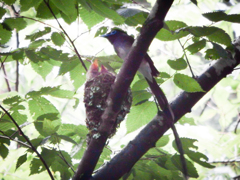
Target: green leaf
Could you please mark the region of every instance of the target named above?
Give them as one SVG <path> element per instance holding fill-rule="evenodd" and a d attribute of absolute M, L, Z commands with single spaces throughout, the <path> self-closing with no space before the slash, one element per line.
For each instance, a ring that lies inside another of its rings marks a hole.
<path fill-rule="evenodd" d="M 44 171 L 45 169 L 46 171 L 45 166 L 43 166 L 42 162 L 38 159 L 35 158 L 31 161 L 30 166 L 30 174 L 28 175 L 38 174 Z"/>
<path fill-rule="evenodd" d="M 60 138 L 57 137 L 55 133 L 56 133 L 59 128 L 61 124 L 61 120 L 59 118 L 59 114 L 57 113 L 48 113 L 40 115 L 34 123 L 34 125 L 36 129 L 39 133 L 40 134 L 45 137 L 48 137 L 47 140 L 50 140 L 53 144 L 60 143 Z"/>
<path fill-rule="evenodd" d="M 36 139 L 32 139 L 31 142 L 35 148 L 36 148 L 41 145 L 42 145 L 43 138 L 34 138 Z"/>
<path fill-rule="evenodd" d="M 127 133 L 133 132 L 134 131 L 151 121 L 156 114 L 157 113 L 157 109 L 155 103 L 149 101 L 137 106 L 133 106 L 131 109 L 131 111 L 128 115 L 127 121 L 126 123 L 127 129 Z M 144 108 L 144 112 L 143 110 Z"/>
<path fill-rule="evenodd" d="M 73 0 L 67 0 L 69 1 L 63 0 L 51 0 L 51 1 L 60 11 L 61 12 L 65 14 L 67 16 L 68 20 L 67 22 L 65 19 L 64 18 L 65 22 L 66 22 L 69 24 L 76 20 L 77 16 L 77 11 L 75 6 L 75 2 L 77 1 Z"/>
<path fill-rule="evenodd" d="M 72 81 L 75 88 L 76 89 L 78 89 L 86 80 L 86 71 L 85 69 L 82 65 L 79 59 L 75 56 L 76 57 L 69 58 L 65 61 L 62 64 L 59 71 L 59 75 L 62 75 L 68 72 L 70 72 L 70 77 Z M 85 61 L 84 62 L 87 67 L 91 64 L 89 62 Z"/>
<path fill-rule="evenodd" d="M 67 136 L 61 135 L 57 135 L 58 138 L 59 136 L 59 138 L 74 144 L 77 145 L 78 143 L 71 138 Z"/>
<path fill-rule="evenodd" d="M 37 13 L 36 17 L 44 19 L 53 19 L 54 17 L 53 15 L 46 4 L 45 3 L 43 0 L 40 5 L 36 8 Z M 59 9 L 54 5 L 52 1 L 49 1 L 49 5 L 51 9 L 55 16 L 57 16 L 59 13 Z"/>
<path fill-rule="evenodd" d="M 19 104 L 20 103 L 24 101 L 19 95 L 15 95 L 17 96 L 9 97 L 3 100 L 3 103 L 10 106 L 14 106 Z"/>
<path fill-rule="evenodd" d="M 52 153 L 54 157 L 54 159 L 52 159 L 51 168 L 53 171 L 54 172 L 59 172 L 61 177 L 61 179 L 71 179 L 71 178 L 73 175 L 70 170 L 69 165 L 72 166 L 71 157 L 72 156 L 68 155 L 70 154 L 64 151 L 61 151 L 61 153 L 59 152 L 55 152 L 54 154 Z M 46 159 L 48 157 L 47 155 Z M 48 153 L 47 151 L 46 154 Z"/>
<path fill-rule="evenodd" d="M 44 27 L 46 28 L 42 31 L 39 31 L 30 35 L 27 35 L 25 39 L 30 39 L 31 41 L 35 41 L 36 39 L 45 35 L 51 32 L 51 28 L 49 27 Z"/>
<path fill-rule="evenodd" d="M 216 167 L 212 165 L 207 162 L 208 161 L 208 157 L 203 154 L 199 152 L 190 151 L 192 152 L 188 152 L 187 154 L 190 159 L 202 166 L 208 168 L 213 168 Z M 206 161 L 203 161 L 204 160 Z"/>
<path fill-rule="evenodd" d="M 6 12 L 6 10 L 4 8 L 0 7 L 0 20 Z"/>
<path fill-rule="evenodd" d="M 226 21 L 236 23 L 240 23 L 240 15 L 238 14 L 227 15 L 227 14 L 222 11 L 218 11 L 216 12 L 204 13 L 203 16 L 211 21 L 217 22 L 220 21 Z"/>
<path fill-rule="evenodd" d="M 167 78 L 167 79 L 171 78 L 171 77 L 168 73 L 164 72 L 161 72 L 159 76 L 161 78 Z"/>
<path fill-rule="evenodd" d="M 214 27 L 211 28 L 216 28 L 217 30 L 213 33 L 207 36 L 207 38 L 211 41 L 225 45 L 228 47 L 232 46 L 231 39 L 229 35 L 222 29 Z"/>
<path fill-rule="evenodd" d="M 189 118 L 185 116 L 183 116 L 178 122 L 183 125 L 187 123 L 187 124 L 192 125 L 196 125 L 193 118 Z"/>
<path fill-rule="evenodd" d="M 12 58 L 15 60 L 24 60 L 25 56 L 24 57 L 25 53 L 24 55 L 24 49 L 19 49 L 13 53 Z"/>
<path fill-rule="evenodd" d="M 63 54 L 61 50 L 57 50 L 49 46 L 48 46 L 46 47 L 41 48 L 40 52 L 47 57 L 53 59 L 57 61 L 68 61 L 70 58 L 67 56 L 70 54 L 64 53 Z M 75 56 L 74 59 L 76 59 Z"/>
<path fill-rule="evenodd" d="M 26 162 L 27 158 L 27 153 L 23 155 L 18 158 L 16 165 L 16 169 L 14 170 L 17 170 L 22 164 Z"/>
<path fill-rule="evenodd" d="M 205 51 L 206 55 L 205 53 L 205 58 L 207 59 L 211 59 L 215 60 L 221 58 L 221 57 L 224 58 L 228 58 L 229 55 L 226 50 L 222 48 L 223 47 L 215 43 L 211 43 L 213 44 L 213 49 L 209 49 Z"/>
<path fill-rule="evenodd" d="M 112 55 L 108 56 L 100 56 L 96 58 L 99 60 L 99 63 L 104 65 L 107 69 L 111 70 L 115 71 L 114 70 L 118 69 L 122 66 L 123 62 L 123 60 L 116 55 Z"/>
<path fill-rule="evenodd" d="M 82 21 L 87 25 L 89 30 L 95 25 L 103 21 L 105 18 L 94 11 L 90 10 L 92 11 L 90 11 L 85 8 L 80 8 L 79 11 L 80 16 Z"/>
<path fill-rule="evenodd" d="M 43 123 L 43 127 L 42 129 L 44 133 L 44 136 L 49 136 L 54 134 L 58 130 L 60 126 L 60 122 L 58 121 L 53 121 L 46 119 L 44 119 Z"/>
<path fill-rule="evenodd" d="M 12 32 L 7 30 L 3 28 L 2 24 L 0 24 L 0 44 L 2 45 L 7 43 L 10 39 L 12 35 Z"/>
<path fill-rule="evenodd" d="M 16 128 L 12 121 L 8 119 L 0 118 L 0 123 L 1 127 L 0 125 L 0 130 L 4 132 L 7 131 L 12 128 Z"/>
<path fill-rule="evenodd" d="M 187 63 L 186 62 L 183 58 L 178 58 L 180 59 L 172 60 L 168 60 L 167 62 L 170 67 L 175 70 L 182 70 L 186 68 L 187 67 Z"/>
<path fill-rule="evenodd" d="M 118 13 L 111 9 L 101 1 L 100 0 L 96 0 L 92 1 L 91 0 L 87 1 L 90 7 L 97 13 L 102 16 L 106 18 L 112 19 L 115 23 L 120 24 L 121 24 L 125 21 L 124 20 L 119 14 L 118 16 Z"/>
<path fill-rule="evenodd" d="M 88 135 L 88 130 L 86 126 L 82 125 L 79 125 L 77 126 L 73 124 L 62 124 L 58 131 L 57 132 L 58 134 L 67 136 L 71 136 L 78 135 L 79 137 L 86 138 L 87 133 Z"/>
<path fill-rule="evenodd" d="M 99 28 L 95 34 L 95 36 L 93 37 L 98 37 L 99 36 L 107 33 L 108 29 L 106 26 L 103 26 Z M 106 57 L 108 57 L 107 55 Z"/>
<path fill-rule="evenodd" d="M 190 148 L 193 149 L 197 150 L 199 148 L 195 145 L 193 144 L 198 141 L 196 139 L 184 138 L 180 138 L 185 155 L 186 153 L 187 155 L 190 151 L 191 154 L 192 150 L 191 152 Z M 174 140 L 172 144 L 174 149 L 179 152 L 178 148 L 177 148 L 175 140 Z"/>
<path fill-rule="evenodd" d="M 70 71 L 70 77 L 76 90 L 85 83 L 86 79 L 86 76 L 84 67 L 82 65 L 78 64 L 75 68 Z"/>
<path fill-rule="evenodd" d="M 8 149 L 4 144 L 0 143 L 0 149 L 1 149 L 0 153 L 0 157 L 2 157 L 2 159 L 5 159 L 9 153 L 9 150 Z"/>
<path fill-rule="evenodd" d="M 34 41 L 29 45 L 29 49 L 35 49 L 41 46 L 43 46 L 41 45 L 47 41 L 43 39 L 39 39 L 39 40 Z"/>
<path fill-rule="evenodd" d="M 27 115 L 24 114 L 26 108 L 22 105 L 16 104 L 11 108 L 11 111 L 9 112 L 13 119 L 15 120 L 18 125 L 20 125 L 24 124 L 27 120 Z M 3 114 L 5 115 L 1 117 L 2 120 L 0 128 L 1 130 L 6 131 L 10 129 L 11 128 L 15 128 L 16 130 L 16 126 L 12 123 L 12 121 L 8 115 L 7 114 Z M 1 128 L 6 128 L 4 129 Z"/>
<path fill-rule="evenodd" d="M 15 3 L 16 0 L 1 0 L 4 2 L 8 5 L 13 5 L 11 4 Z"/>
<path fill-rule="evenodd" d="M 232 15 L 227 15 L 227 18 L 226 16 L 225 21 L 236 23 L 240 23 L 240 15 L 238 14 L 230 14 Z"/>
<path fill-rule="evenodd" d="M 229 35 L 223 30 L 219 28 L 215 27 L 201 27 L 195 26 L 197 27 L 188 27 L 183 29 L 183 31 L 187 31 L 191 33 L 193 35 L 197 37 L 200 37 L 205 36 L 211 41 L 219 43 L 228 46 L 226 47 L 230 47 L 231 45 L 231 39 Z"/>
<path fill-rule="evenodd" d="M 88 5 L 88 0 L 77 0 L 78 3 L 82 5 L 81 6 L 82 10 L 84 8 L 88 11 L 92 11 L 92 9 L 90 5 L 89 3 Z"/>
<path fill-rule="evenodd" d="M 26 55 L 33 63 L 37 63 L 42 62 L 48 60 L 49 60 L 49 58 L 40 52 L 38 51 L 28 49 L 28 50 L 25 51 Z"/>
<path fill-rule="evenodd" d="M 75 56 L 71 58 L 68 58 L 64 61 L 60 67 L 59 71 L 59 75 L 63 75 L 69 72 L 78 66 L 80 63 L 79 59 Z M 79 73 L 81 73 L 80 71 Z"/>
<path fill-rule="evenodd" d="M 21 13 L 22 12 L 29 10 L 29 8 L 36 6 L 34 7 L 36 7 L 43 1 L 41 0 L 20 0 L 21 9 Z"/>
<path fill-rule="evenodd" d="M 134 83 L 132 87 L 132 91 L 138 91 L 146 89 L 148 86 L 149 88 L 147 81 L 145 79 L 141 79 L 139 80 L 135 83 Z"/>
<path fill-rule="evenodd" d="M 9 28 L 12 30 L 17 29 L 15 30 L 19 31 L 25 28 L 27 25 L 26 21 L 22 18 L 6 18 L 3 23 Z"/>
<path fill-rule="evenodd" d="M 133 100 L 132 104 L 135 105 L 143 101 L 145 101 L 149 99 L 152 95 L 148 92 L 145 90 L 142 90 L 138 91 L 134 91 L 132 92 Z"/>
<path fill-rule="evenodd" d="M 58 46 L 62 46 L 64 43 L 65 42 L 64 35 L 61 33 L 54 32 L 54 34 L 53 32 L 51 38 L 54 44 Z"/>
<path fill-rule="evenodd" d="M 165 135 L 161 137 L 157 142 L 155 146 L 158 147 L 162 147 L 167 145 L 169 141 L 169 136 L 167 135 Z"/>
<path fill-rule="evenodd" d="M 182 31 L 177 31 L 180 29 L 187 26 L 188 25 L 183 22 L 179 21 L 166 21 L 165 24 L 166 27 L 167 25 L 167 29 L 162 28 L 158 34 L 156 36 L 157 39 L 164 41 L 172 41 L 178 39 L 179 39 L 188 35 L 190 33 Z"/>
<path fill-rule="evenodd" d="M 191 2 L 197 6 L 198 6 L 197 0 L 191 0 Z"/>
<path fill-rule="evenodd" d="M 130 26 L 136 26 L 140 24 L 141 25 L 144 23 L 148 15 L 148 13 L 144 12 L 139 12 L 141 13 L 137 13 L 136 15 L 129 17 L 125 20 L 125 23 Z"/>
<path fill-rule="evenodd" d="M 176 73 L 173 80 L 176 85 L 183 90 L 187 92 L 204 92 L 204 91 L 196 80 L 186 75 L 178 73 Z"/>
<path fill-rule="evenodd" d="M 195 26 L 196 27 L 192 26 L 188 26 L 190 27 L 183 28 L 182 31 L 187 31 L 193 35 L 197 37 L 207 36 L 212 34 L 216 32 L 218 29 L 214 27 L 207 27 L 203 26 L 205 27 Z"/>
<path fill-rule="evenodd" d="M 215 50 L 217 49 L 209 49 L 205 51 L 206 55 L 205 53 L 205 59 L 207 59 L 216 60 L 220 58 L 220 57 L 217 51 Z"/>
<path fill-rule="evenodd" d="M 45 79 L 48 74 L 52 71 L 53 67 L 53 65 L 52 65 L 46 61 L 41 62 L 40 60 L 38 63 L 30 62 L 32 63 L 30 63 L 35 72 L 39 74 L 39 76 L 40 74 L 42 78 Z"/>
<path fill-rule="evenodd" d="M 198 173 L 196 169 L 192 163 L 186 159 L 184 160 L 186 160 L 187 168 L 188 176 L 190 177 L 197 178 L 199 177 Z M 182 168 L 182 163 L 180 159 L 180 156 L 179 155 L 175 155 L 173 156 L 172 156 L 171 160 L 174 165 L 180 170 L 183 171 Z"/>
<path fill-rule="evenodd" d="M 207 40 L 203 39 L 202 40 L 195 42 L 187 47 L 186 49 L 192 54 L 194 54 L 198 52 L 206 46 L 206 41 Z"/>
<path fill-rule="evenodd" d="M 73 91 L 65 90 L 60 89 L 60 86 L 56 86 L 58 87 L 43 87 L 38 91 L 32 91 L 28 93 L 27 92 L 27 96 L 32 96 L 30 97 L 45 95 L 50 95 L 54 97 L 63 98 L 67 98 L 71 99 L 73 97 L 74 93 Z"/>
<path fill-rule="evenodd" d="M 30 95 L 31 100 L 28 101 L 29 109 L 31 116 L 32 114 L 33 119 L 37 119 L 38 117 L 42 115 L 54 113 L 59 114 L 58 110 L 55 107 L 52 103 L 45 98 L 40 96 L 34 97 L 35 96 L 31 97 Z M 51 117 L 45 117 L 49 119 Z"/>

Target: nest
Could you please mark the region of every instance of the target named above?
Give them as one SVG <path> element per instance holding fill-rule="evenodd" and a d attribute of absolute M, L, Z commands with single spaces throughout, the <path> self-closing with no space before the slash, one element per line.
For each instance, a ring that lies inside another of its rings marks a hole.
<path fill-rule="evenodd" d="M 88 135 L 87 142 L 89 143 L 91 138 L 95 135 L 95 137 L 98 137 L 98 130 L 97 130 L 100 125 L 101 121 L 101 117 L 106 107 L 106 101 L 109 93 L 111 89 L 111 85 L 113 84 L 115 79 L 115 75 L 111 73 L 107 72 L 109 73 L 103 73 L 97 76 L 86 82 L 85 86 L 84 95 L 84 101 L 86 109 L 86 123 L 87 127 L 90 131 Z M 131 106 L 132 100 L 131 90 L 129 89 L 126 96 L 125 97 L 121 106 L 121 109 L 117 116 L 115 123 L 112 128 L 110 133 L 109 138 L 113 136 L 116 132 L 117 126 L 118 128 L 120 124 L 124 119 L 124 118 L 129 111 Z"/>

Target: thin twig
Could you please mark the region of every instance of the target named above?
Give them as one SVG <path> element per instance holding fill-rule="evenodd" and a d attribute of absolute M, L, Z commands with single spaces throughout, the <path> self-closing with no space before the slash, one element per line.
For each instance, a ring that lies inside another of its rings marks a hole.
<path fill-rule="evenodd" d="M 237 129 L 240 122 L 240 113 L 238 113 L 238 121 L 235 127 L 234 132 L 236 135 L 237 133 Z"/>
<path fill-rule="evenodd" d="M 69 167 L 70 167 L 74 174 L 75 172 L 75 171 L 72 166 L 68 163 L 66 159 L 62 153 L 60 149 L 59 144 L 58 145 L 59 152 L 58 150 L 59 154 L 58 155 L 68 166 Z"/>
<path fill-rule="evenodd" d="M 19 81 L 19 61 L 17 58 L 16 63 L 16 78 L 15 89 L 18 93 Z M 16 36 L 16 46 L 18 50 L 19 46 L 19 42 L 20 44 L 19 39 L 19 34 L 17 30 L 15 28 Z M 11 8 L 13 12 L 14 12 L 12 16 L 17 17 L 19 16 L 19 14 L 16 10 L 14 6 L 15 5 L 11 5 Z"/>
<path fill-rule="evenodd" d="M 52 180 L 54 180 L 54 178 L 47 164 L 43 158 L 39 153 L 35 147 L 33 145 L 26 135 L 25 135 L 17 123 L 14 119 L 5 108 L 3 108 L 0 104 L 0 107 L 9 117 L 15 125 L 17 128 L 19 132 L 24 138 L 31 147 L 31 149 L 35 152 L 42 162 L 46 169 L 48 173 Z"/>
<path fill-rule="evenodd" d="M 6 136 L 0 135 L 0 138 L 7 139 L 14 141 L 22 145 L 23 146 L 28 147 L 26 148 L 32 149 L 31 146 L 30 146 L 27 144 L 19 140 L 15 139 L 12 138 L 5 135 Z M 1 133 L 3 133 L 2 131 Z"/>
<path fill-rule="evenodd" d="M 47 0 L 44 0 L 45 3 L 49 9 L 51 13 L 55 19 L 63 33 L 64 33 L 72 45 L 74 49 L 74 50 L 78 57 L 82 65 L 85 69 L 87 72 L 87 68 L 86 66 L 81 58 L 80 54 L 79 54 L 77 49 L 74 43 L 69 36 L 65 30 L 61 25 L 54 13 L 51 8 L 48 2 L 45 1 Z"/>
<path fill-rule="evenodd" d="M 54 26 L 41 21 L 30 17 L 23 16 L 19 16 L 19 18 L 23 18 L 35 21 L 50 27 L 55 29 L 59 31 L 61 31 L 61 30 L 55 27 Z"/>
<path fill-rule="evenodd" d="M 236 162 L 240 163 L 240 160 L 229 160 L 225 161 L 217 161 L 207 162 L 211 164 L 214 163 L 228 164 Z"/>
<path fill-rule="evenodd" d="M 7 75 L 4 64 L 5 63 L 1 62 L 1 67 L 3 70 L 4 76 L 7 86 L 9 92 L 11 92 L 11 90 L 10 85 L 8 80 Z M 6 60 L 8 56 L 7 55 L 4 61 Z"/>
<path fill-rule="evenodd" d="M 193 71 L 190 64 L 187 56 L 184 48 L 179 39 L 178 40 L 178 41 L 181 46 L 183 50 L 184 54 L 185 57 L 190 70 L 193 78 L 195 78 Z"/>

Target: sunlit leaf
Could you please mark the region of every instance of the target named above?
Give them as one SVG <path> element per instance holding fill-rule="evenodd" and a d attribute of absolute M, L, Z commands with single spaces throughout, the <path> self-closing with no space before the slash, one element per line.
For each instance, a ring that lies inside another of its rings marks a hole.
<path fill-rule="evenodd" d="M 186 62 L 183 58 L 178 58 L 180 59 L 172 60 L 168 60 L 167 62 L 170 67 L 175 70 L 182 70 L 186 68 L 187 67 L 187 63 Z"/>
<path fill-rule="evenodd" d="M 196 80 L 186 75 L 178 73 L 176 73 L 173 80 L 176 85 L 183 90 L 187 92 L 202 92 L 204 91 Z"/>
<path fill-rule="evenodd" d="M 151 121 L 156 114 L 157 113 L 157 109 L 155 103 L 153 102 L 146 102 L 140 105 L 136 106 L 135 106 L 131 108 L 131 113 L 128 114 L 127 123 L 126 122 L 127 128 L 127 132 L 129 133 L 136 130 Z M 143 109 L 144 109 L 144 111 L 140 110 Z"/>

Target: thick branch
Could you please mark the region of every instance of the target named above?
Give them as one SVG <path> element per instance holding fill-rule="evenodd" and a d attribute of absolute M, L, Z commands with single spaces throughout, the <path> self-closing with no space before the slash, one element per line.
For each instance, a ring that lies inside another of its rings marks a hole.
<path fill-rule="evenodd" d="M 108 180 L 113 179 L 118 179 L 124 175 L 125 173 L 130 171 L 133 166 L 150 148 L 154 147 L 155 144 L 163 135 L 170 127 L 170 126 L 166 121 L 164 117 L 164 113 L 159 116 L 155 116 L 155 118 L 140 132 L 136 138 L 132 141 L 118 154 L 105 166 L 101 169 L 94 175 L 92 179 L 97 180 L 104 179 Z M 197 80 L 205 92 L 189 93 L 183 92 L 171 103 L 171 107 L 174 113 L 176 122 L 184 115 L 189 112 L 191 112 L 192 107 L 213 87 L 222 79 L 232 72 L 236 66 L 240 63 L 240 37 L 234 45 L 239 47 L 236 49 L 234 54 L 234 58 L 224 59 L 219 60 L 202 74 Z"/>
<path fill-rule="evenodd" d="M 100 137 L 92 138 L 90 142 L 78 167 L 77 173 L 75 175 L 74 179 L 89 179 L 92 173 L 104 146 L 113 125 L 116 119 L 116 117 L 120 109 L 122 102 L 133 79 L 150 44 L 153 39 L 157 33 L 163 26 L 163 22 L 165 17 L 173 2 L 173 0 L 158 0 L 154 6 L 147 19 L 139 35 L 134 42 L 132 47 L 128 55 L 125 59 L 124 63 L 118 75 L 117 76 L 111 92 L 110 93 L 107 100 L 107 107 L 104 112 L 102 116 L 102 120 L 98 130 Z"/>

